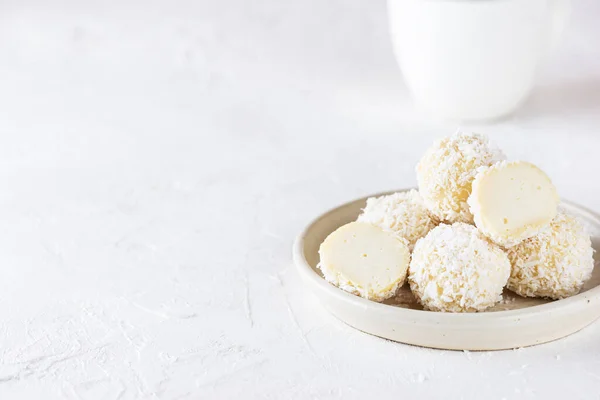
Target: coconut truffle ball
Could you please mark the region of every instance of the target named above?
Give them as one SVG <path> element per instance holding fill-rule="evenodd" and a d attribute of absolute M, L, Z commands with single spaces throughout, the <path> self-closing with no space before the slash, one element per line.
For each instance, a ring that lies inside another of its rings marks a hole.
<path fill-rule="evenodd" d="M 527 297 L 542 297 L 554 299 L 564 298 L 577 294 L 581 289 L 585 281 L 589 279 L 594 268 L 593 251 L 590 238 L 585 232 L 580 222 L 572 216 L 560 212 L 549 225 L 536 236 L 525 240 L 519 244 L 507 250 L 507 254 L 512 265 L 512 270 L 507 287 L 519 295 Z"/>
<path fill-rule="evenodd" d="M 320 260 L 318 267 L 327 281 L 345 291 L 373 301 L 382 301 L 395 295 L 399 287 L 404 284 L 410 259 L 410 252 L 405 239 L 371 224 L 355 221 L 342 226 L 327 236 L 319 249 Z"/>
<path fill-rule="evenodd" d="M 467 200 L 471 192 L 471 186 L 478 168 L 490 166 L 496 162 L 505 158 L 502 152 L 490 144 L 485 136 L 477 134 L 468 134 L 460 132 L 435 142 L 427 151 L 421 159 L 416 168 L 419 191 L 427 208 L 436 218 L 449 223 L 458 222 L 473 223 L 473 217 L 469 209 Z"/>
<path fill-rule="evenodd" d="M 477 228 L 486 236 L 498 245 L 506 248 L 511 247 L 526 239 L 536 235 L 553 220 L 557 213 L 559 198 L 556 189 L 547 175 L 535 165 L 522 161 L 503 161 L 486 168 L 481 168 L 472 184 L 472 192 L 468 200 Z"/>
<path fill-rule="evenodd" d="M 510 263 L 506 254 L 497 246 L 486 239 L 475 227 L 462 223 L 456 223 L 452 225 L 440 224 L 416 243 L 409 268 L 409 284 L 413 293 L 424 307 L 433 311 L 454 312 L 471 312 L 482 311 L 494 305 L 501 300 L 504 287 L 510 274 Z"/>
<path fill-rule="evenodd" d="M 357 221 L 369 223 L 377 226 L 385 230 L 391 231 L 406 239 L 409 243 L 409 248 L 412 250 L 416 241 L 420 238 L 424 236 L 437 225 L 437 222 L 432 218 L 424 204 L 419 192 L 415 190 L 396 193 L 389 195 L 377 197 L 372 197 L 367 199 L 366 206 Z"/>

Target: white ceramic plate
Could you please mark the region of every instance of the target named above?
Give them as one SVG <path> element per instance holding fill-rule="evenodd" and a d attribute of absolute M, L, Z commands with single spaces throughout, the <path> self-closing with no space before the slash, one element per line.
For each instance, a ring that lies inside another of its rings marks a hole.
<path fill-rule="evenodd" d="M 406 284 L 399 292 L 398 296 L 383 303 L 377 303 L 347 293 L 325 281 L 316 266 L 319 260 L 318 251 L 320 245 L 327 235 L 342 225 L 355 220 L 366 202 L 366 197 L 340 206 L 327 212 L 312 222 L 296 239 L 293 250 L 294 261 L 305 283 L 318 297 L 325 308 L 335 316 L 352 327 L 370 334 L 405 343 L 434 348 L 464 350 L 491 350 L 524 347 L 558 339 L 578 331 L 600 317 L 600 269 L 596 251 L 594 274 L 579 295 L 557 301 L 523 298 L 506 290 L 503 302 L 489 311 L 478 313 L 456 314 L 425 311 L 418 305 Z M 570 202 L 563 201 L 562 207 L 579 217 L 592 237 L 593 247 L 600 250 L 600 215 Z M 390 192 L 373 195 L 379 196 Z"/>

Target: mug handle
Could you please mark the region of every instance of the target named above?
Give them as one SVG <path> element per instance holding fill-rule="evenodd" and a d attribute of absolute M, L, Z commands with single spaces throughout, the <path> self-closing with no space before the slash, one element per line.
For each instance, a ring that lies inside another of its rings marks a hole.
<path fill-rule="evenodd" d="M 559 45 L 565 30 L 568 25 L 572 9 L 571 0 L 549 0 L 550 18 L 549 39 L 546 51 L 546 56 L 549 56 L 551 52 L 555 50 Z"/>

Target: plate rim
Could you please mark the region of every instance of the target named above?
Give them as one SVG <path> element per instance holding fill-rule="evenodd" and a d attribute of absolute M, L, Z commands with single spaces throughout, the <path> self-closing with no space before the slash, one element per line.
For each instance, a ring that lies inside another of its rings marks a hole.
<path fill-rule="evenodd" d="M 374 308 L 374 310 L 388 312 L 392 310 L 411 319 L 425 319 L 419 322 L 428 322 L 432 325 L 437 325 L 441 322 L 450 322 L 459 323 L 463 326 L 473 323 L 479 325 L 484 321 L 488 322 L 510 320 L 520 317 L 537 317 L 541 314 L 547 314 L 551 312 L 562 313 L 566 312 L 571 308 L 577 308 L 583 300 L 600 299 L 600 285 L 568 298 L 514 310 L 502 310 L 490 312 L 459 313 L 441 312 L 403 308 L 368 300 L 341 290 L 325 280 L 310 266 L 304 254 L 304 244 L 306 236 L 314 225 L 332 213 L 355 202 L 363 201 L 370 197 L 380 196 L 400 192 L 404 192 L 417 188 L 412 187 L 395 190 L 380 192 L 372 195 L 362 196 L 338 205 L 327 210 L 311 220 L 295 238 L 292 249 L 294 263 L 301 276 L 313 284 L 315 288 L 339 299 L 355 307 L 362 308 Z M 600 225 L 600 214 L 576 203 L 561 198 L 561 204 L 585 213 Z M 431 321 L 433 316 L 436 321 Z"/>

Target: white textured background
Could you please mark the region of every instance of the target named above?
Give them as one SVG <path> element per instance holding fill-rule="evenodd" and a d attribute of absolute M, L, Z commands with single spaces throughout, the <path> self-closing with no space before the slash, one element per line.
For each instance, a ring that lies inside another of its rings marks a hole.
<path fill-rule="evenodd" d="M 413 166 L 432 139 L 452 132 L 456 126 L 431 120 L 413 109 L 391 55 L 383 1 L 345 0 L 117 1 L 41 2 L 9 0 L 0 3 L 0 399 L 278 399 L 463 398 L 467 399 L 600 398 L 600 322 L 556 343 L 515 351 L 476 353 L 444 352 L 401 345 L 356 332 L 327 314 L 301 286 L 290 257 L 292 238 L 315 214 L 346 200 L 374 192 L 414 185 Z M 473 128 L 490 135 L 512 158 L 527 158 L 549 172 L 563 196 L 600 211 L 599 146 L 600 140 L 600 2 L 579 0 L 564 45 L 542 74 L 534 96 L 514 117 L 491 126 Z"/>

